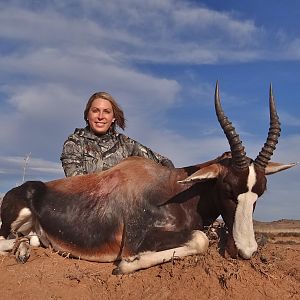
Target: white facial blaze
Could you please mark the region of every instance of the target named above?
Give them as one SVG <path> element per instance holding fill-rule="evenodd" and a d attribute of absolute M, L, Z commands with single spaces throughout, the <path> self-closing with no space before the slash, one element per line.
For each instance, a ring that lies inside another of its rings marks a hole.
<path fill-rule="evenodd" d="M 239 253 L 243 258 L 247 259 L 251 258 L 252 254 L 257 250 L 257 244 L 255 238 L 253 226 L 253 206 L 259 196 L 251 191 L 256 182 L 256 174 L 252 163 L 249 167 L 249 173 L 247 185 L 248 189 L 247 193 L 240 194 L 237 199 L 238 201 L 233 228 L 233 236 L 236 246 L 238 249 Z"/>

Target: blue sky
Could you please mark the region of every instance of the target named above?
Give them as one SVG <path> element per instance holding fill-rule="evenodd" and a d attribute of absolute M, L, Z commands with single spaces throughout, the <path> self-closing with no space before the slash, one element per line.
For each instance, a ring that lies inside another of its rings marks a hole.
<path fill-rule="evenodd" d="M 124 109 L 128 126 L 124 133 L 173 160 L 176 166 L 192 165 L 215 157 L 228 150 L 228 144 L 215 117 L 213 101 L 215 81 L 219 80 L 223 107 L 238 131 L 249 156 L 255 158 L 265 142 L 269 125 L 268 114 L 268 89 L 272 82 L 282 127 L 280 142 L 271 160 L 284 163 L 300 161 L 300 92 L 300 2 L 296 0 L 282 1 L 222 1 L 154 0 L 150 1 L 126 0 L 99 1 L 94 0 L 10 1 L 0 0 L 0 9 L 0 194 L 22 182 L 25 157 L 30 153 L 25 175 L 26 180 L 50 180 L 64 176 L 59 159 L 63 142 L 75 128 L 84 126 L 82 115 L 86 101 L 95 91 L 106 91 L 112 94 Z M 300 205 L 299 192 L 300 167 L 298 166 L 287 171 L 268 177 L 268 189 L 258 203 L 254 218 L 261 220 L 273 220 L 285 218 L 299 218 Z"/>

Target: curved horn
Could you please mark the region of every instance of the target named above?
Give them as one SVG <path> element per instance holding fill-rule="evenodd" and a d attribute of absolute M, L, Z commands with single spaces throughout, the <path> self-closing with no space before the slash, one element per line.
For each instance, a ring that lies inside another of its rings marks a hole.
<path fill-rule="evenodd" d="M 239 168 L 240 169 L 244 169 L 248 167 L 249 163 L 246 157 L 246 152 L 244 151 L 244 147 L 243 147 L 238 134 L 236 133 L 235 129 L 232 125 L 232 124 L 225 115 L 221 106 L 220 99 L 218 82 L 217 80 L 215 91 L 215 109 L 218 120 L 225 134 L 230 145 L 230 147 L 232 155 L 232 159 L 235 167 Z"/>
<path fill-rule="evenodd" d="M 270 126 L 268 134 L 267 140 L 259 154 L 255 160 L 255 164 L 259 167 L 265 169 L 272 155 L 274 150 L 276 149 L 276 145 L 278 142 L 278 137 L 279 139 L 281 129 L 280 126 L 279 118 L 276 110 L 275 101 L 273 94 L 272 88 L 272 84 L 270 84 L 269 100 L 270 118 Z"/>

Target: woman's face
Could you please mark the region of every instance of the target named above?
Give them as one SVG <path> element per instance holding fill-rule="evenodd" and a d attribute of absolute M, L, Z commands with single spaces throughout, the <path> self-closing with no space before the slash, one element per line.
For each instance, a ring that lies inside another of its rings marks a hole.
<path fill-rule="evenodd" d="M 112 106 L 109 100 L 98 98 L 93 101 L 88 113 L 87 117 L 90 128 L 95 134 L 105 134 L 109 129 L 111 125 L 114 121 L 115 120 Z"/>

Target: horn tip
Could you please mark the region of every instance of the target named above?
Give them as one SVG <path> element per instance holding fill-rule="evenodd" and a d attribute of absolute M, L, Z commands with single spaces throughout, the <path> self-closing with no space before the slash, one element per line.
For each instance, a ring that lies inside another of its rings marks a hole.
<path fill-rule="evenodd" d="M 215 97 L 219 97 L 219 82 L 217 79 L 215 87 Z"/>
<path fill-rule="evenodd" d="M 273 86 L 271 81 L 269 91 L 270 97 L 273 97 Z"/>

